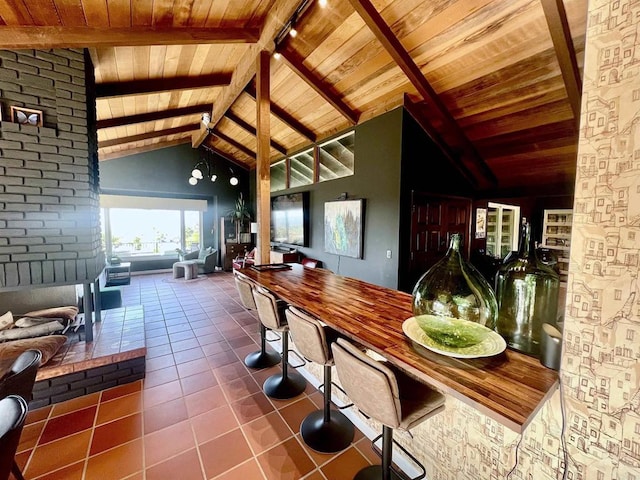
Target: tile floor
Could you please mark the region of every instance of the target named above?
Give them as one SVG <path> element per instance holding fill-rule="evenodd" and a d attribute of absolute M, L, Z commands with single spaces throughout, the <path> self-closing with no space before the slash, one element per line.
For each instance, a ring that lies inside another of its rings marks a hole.
<path fill-rule="evenodd" d="M 279 368 L 251 372 L 242 363 L 243 356 L 256 349 L 258 321 L 239 305 L 232 274 L 217 273 L 188 282 L 175 282 L 167 274 L 132 277 L 131 285 L 123 288 L 124 306 L 144 305 L 147 352 L 147 379 L 30 412 L 21 440 L 17 459 L 27 479 L 96 479 L 265 480 L 341 480 L 352 479 L 357 470 L 378 459 L 371 451 L 369 441 L 358 431 L 354 444 L 341 453 L 333 455 L 320 454 L 305 447 L 299 435 L 300 422 L 308 412 L 321 407 L 322 395 L 310 386 L 301 396 L 285 401 L 271 400 L 262 393 L 261 384 Z"/>

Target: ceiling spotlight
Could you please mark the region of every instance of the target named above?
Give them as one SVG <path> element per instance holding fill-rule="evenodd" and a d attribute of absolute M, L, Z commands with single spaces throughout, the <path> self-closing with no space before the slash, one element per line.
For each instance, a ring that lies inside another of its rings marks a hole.
<path fill-rule="evenodd" d="M 318 3 L 321 8 L 325 8 L 326 7 L 328 2 L 326 1 L 328 0 L 319 0 L 319 2 Z"/>
<path fill-rule="evenodd" d="M 239 181 L 237 177 L 236 178 L 235 175 L 230 178 L 230 183 L 233 187 L 234 186 L 238 185 Z"/>
<path fill-rule="evenodd" d="M 296 37 L 298 33 L 295 27 L 292 22 L 292 24 L 289 33 L 292 38 L 294 38 Z"/>
<path fill-rule="evenodd" d="M 211 178 L 211 182 L 215 182 L 217 178 L 217 176 L 214 172 L 214 174 L 212 174 L 210 180 Z"/>
<path fill-rule="evenodd" d="M 275 60 L 280 60 L 282 55 L 281 54 L 280 52 L 276 51 L 273 56 Z"/>
<path fill-rule="evenodd" d="M 197 167 L 195 167 L 192 171 L 191 173 L 193 178 L 197 179 L 201 179 L 203 178 L 203 174 L 201 170 Z"/>
<path fill-rule="evenodd" d="M 188 181 L 190 185 L 195 186 L 198 182 L 197 178 L 193 177 L 190 177 Z"/>

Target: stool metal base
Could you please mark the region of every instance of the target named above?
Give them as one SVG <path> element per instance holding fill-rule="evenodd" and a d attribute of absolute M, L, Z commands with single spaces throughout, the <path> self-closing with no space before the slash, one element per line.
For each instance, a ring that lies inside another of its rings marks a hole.
<path fill-rule="evenodd" d="M 280 354 L 274 351 L 269 352 L 269 351 L 258 350 L 247 355 L 244 360 L 245 365 L 250 368 L 257 369 L 268 368 L 278 364 L 281 360 Z"/>
<path fill-rule="evenodd" d="M 389 469 L 388 477 L 383 477 L 383 469 L 381 465 L 372 465 L 361 470 L 357 473 L 353 480 L 406 480 L 396 474 L 393 470 Z"/>
<path fill-rule="evenodd" d="M 301 374 L 294 370 L 291 370 L 284 376 L 280 373 L 274 375 L 270 377 L 264 382 L 263 387 L 264 393 L 271 398 L 280 399 L 287 399 L 292 398 L 302 393 L 305 389 L 307 384 L 306 380 Z"/>
<path fill-rule="evenodd" d="M 334 410 L 331 411 L 329 421 L 325 422 L 324 410 L 318 410 L 307 415 L 301 424 L 300 431 L 305 444 L 314 450 L 323 453 L 335 453 L 345 449 L 350 445 L 354 437 L 354 426 L 342 413 Z"/>

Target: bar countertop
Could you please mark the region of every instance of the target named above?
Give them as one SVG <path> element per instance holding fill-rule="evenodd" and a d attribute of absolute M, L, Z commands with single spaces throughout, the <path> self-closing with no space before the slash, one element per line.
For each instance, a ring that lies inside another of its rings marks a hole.
<path fill-rule="evenodd" d="M 325 270 L 306 268 L 294 263 L 290 269 L 257 271 L 249 267 L 238 271 L 266 288 L 291 305 L 298 306 L 341 333 L 373 350 L 395 365 L 441 392 L 454 397 L 519 433 L 523 431 L 558 384 L 557 372 L 546 368 L 536 359 L 508 349 L 503 353 L 494 357 L 478 359 L 461 359 L 448 357 L 434 353 L 408 339 L 401 330 L 403 321 L 412 316 L 410 294 L 337 275 Z"/>

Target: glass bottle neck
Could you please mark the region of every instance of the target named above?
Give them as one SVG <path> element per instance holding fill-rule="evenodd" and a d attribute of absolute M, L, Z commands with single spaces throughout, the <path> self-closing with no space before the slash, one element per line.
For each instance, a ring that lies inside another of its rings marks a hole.
<path fill-rule="evenodd" d="M 531 230 L 530 225 L 527 221 L 527 223 L 523 223 L 521 232 L 519 248 L 518 253 L 519 258 L 525 258 L 529 256 L 530 250 L 530 236 Z"/>

